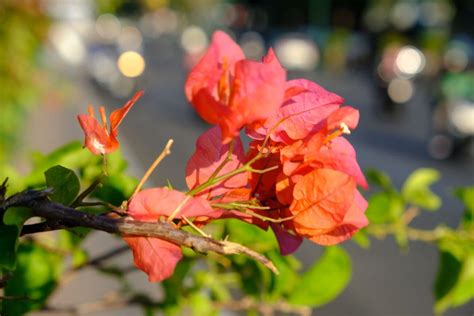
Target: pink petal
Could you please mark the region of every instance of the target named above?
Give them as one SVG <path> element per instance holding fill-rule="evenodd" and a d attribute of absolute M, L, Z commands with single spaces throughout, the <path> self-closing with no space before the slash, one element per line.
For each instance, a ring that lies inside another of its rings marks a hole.
<path fill-rule="evenodd" d="M 348 140 L 342 137 L 337 137 L 330 142 L 327 146 L 323 146 L 319 152 L 314 155 L 315 160 L 323 164 L 325 168 L 329 168 L 343 172 L 355 178 L 357 183 L 364 188 L 368 190 L 368 185 L 364 175 L 357 161 L 356 152 Z"/>
<path fill-rule="evenodd" d="M 262 127 L 252 132 L 248 133 L 250 137 L 256 138 L 256 134 L 265 135 L 268 131 L 272 130 L 271 138 L 275 141 L 282 142 L 288 142 L 289 140 L 295 140 L 302 139 L 321 128 L 321 123 L 345 101 L 339 96 L 324 89 L 318 85 L 310 81 L 303 79 L 287 81 L 286 88 L 288 98 L 279 109 L 277 114 L 266 121 Z"/>
<path fill-rule="evenodd" d="M 99 123 L 96 119 L 89 115 L 80 114 L 82 115 L 78 115 L 78 119 L 79 123 L 85 134 L 84 146 L 94 154 L 96 155 L 109 153 L 115 151 L 119 146 L 118 142 L 113 135 L 109 136 L 104 126 Z"/>
<path fill-rule="evenodd" d="M 357 190 L 356 190 L 353 203 L 346 214 L 344 218 L 342 223 L 327 233 L 319 235 L 313 236 L 309 239 L 318 244 L 326 246 L 333 245 L 340 243 L 350 238 L 360 229 L 368 225 L 368 220 L 364 213 L 367 207 L 367 202 Z"/>
<path fill-rule="evenodd" d="M 280 252 L 283 256 L 291 254 L 295 252 L 300 246 L 303 240 L 303 238 L 292 234 L 288 232 L 279 225 L 280 224 L 272 223 L 270 225 L 277 239 L 280 248 Z"/>
<path fill-rule="evenodd" d="M 173 217 L 178 218 L 185 216 L 190 218 L 200 216 L 211 216 L 214 212 L 208 201 L 200 197 L 191 197 L 186 195 L 182 192 L 166 188 L 154 188 L 150 189 L 146 189 L 138 193 L 131 201 L 128 208 L 128 214 L 136 220 L 143 221 L 158 221 L 162 215 L 166 217 L 174 213 L 177 208 L 180 207 L 179 212 Z"/>
<path fill-rule="evenodd" d="M 293 195 L 294 199 L 290 207 L 291 214 L 296 215 L 293 221 L 296 232 L 301 235 L 308 236 L 318 235 L 331 229 L 342 222 L 349 208 L 354 200 L 354 193 L 356 186 L 354 179 L 341 172 L 329 169 L 316 169 L 305 175 L 301 179 L 297 181 L 293 190 Z"/>
<path fill-rule="evenodd" d="M 174 244 L 157 238 L 137 237 L 123 237 L 124 240 L 132 250 L 135 264 L 138 268 L 146 273 L 150 282 L 158 282 L 172 276 L 176 265 L 182 259 L 182 252 L 180 247 Z"/>
<path fill-rule="evenodd" d="M 264 56 L 262 60 L 264 64 L 269 64 L 276 68 L 279 68 L 283 70 L 283 68 L 280 63 L 272 48 L 269 48 L 267 55 Z"/>
<path fill-rule="evenodd" d="M 241 128 L 257 121 L 266 119 L 275 114 L 283 101 L 286 76 L 286 72 L 277 62 L 267 63 L 263 63 L 247 60 L 241 60 L 235 64 L 235 77 L 232 83 L 233 93 L 230 98 L 230 105 L 231 115 L 219 123 L 223 132 L 223 139 L 224 143 L 229 142 L 233 137 L 237 136 Z"/>
<path fill-rule="evenodd" d="M 345 106 L 338 109 L 330 114 L 327 120 L 328 129 L 331 130 L 339 127 L 341 123 L 346 124 L 350 129 L 354 129 L 357 127 L 359 120 L 359 111 L 349 106 Z"/>
<path fill-rule="evenodd" d="M 211 44 L 206 53 L 198 64 L 193 69 L 190 73 L 185 84 L 185 93 L 188 100 L 192 103 L 195 95 L 201 90 L 216 87 L 217 84 L 224 70 L 221 63 L 226 62 L 230 70 L 234 69 L 234 64 L 238 61 L 244 59 L 245 57 L 240 47 L 225 33 L 221 31 L 217 31 L 213 35 Z"/>
<path fill-rule="evenodd" d="M 190 190 L 207 181 L 219 165 L 226 159 L 229 149 L 229 145 L 223 145 L 221 140 L 222 138 L 219 127 L 213 127 L 204 133 L 197 139 L 196 146 L 196 150 L 189 160 L 186 167 L 186 182 Z M 201 193 L 202 195 L 210 193 L 213 196 L 221 195 L 231 189 L 243 187 L 247 184 L 247 173 L 241 173 L 226 180 L 212 187 L 212 192 L 208 189 Z M 241 167 L 245 157 L 243 146 L 239 136 L 234 141 L 231 159 L 218 174 L 219 176 Z"/>
<path fill-rule="evenodd" d="M 211 89 L 200 89 L 194 96 L 192 101 L 194 106 L 200 117 L 210 124 L 218 124 L 223 119 L 232 117 L 232 113 L 229 107 L 217 100 L 212 94 Z"/>
<path fill-rule="evenodd" d="M 306 79 L 295 79 L 287 82 L 287 89 L 296 87 L 304 89 L 317 95 L 318 103 L 323 104 L 340 104 L 344 103 L 344 99 L 336 94 L 331 92 L 330 92 L 314 82 Z"/>
<path fill-rule="evenodd" d="M 136 102 L 143 94 L 143 90 L 136 92 L 135 94 L 125 105 L 111 113 L 110 118 L 110 128 L 111 134 L 115 136 L 115 138 L 118 134 L 118 127 L 128 112 Z"/>

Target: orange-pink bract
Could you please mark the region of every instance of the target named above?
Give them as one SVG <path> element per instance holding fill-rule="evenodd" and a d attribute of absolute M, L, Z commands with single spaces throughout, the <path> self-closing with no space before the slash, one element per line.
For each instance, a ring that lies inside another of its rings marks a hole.
<path fill-rule="evenodd" d="M 168 219 L 171 215 L 174 218 L 181 218 L 184 216 L 191 218 L 200 217 L 213 217 L 215 213 L 207 201 L 203 198 L 186 196 L 184 193 L 174 190 L 166 188 L 154 188 L 144 190 L 135 195 L 130 202 L 128 209 L 128 215 L 135 220 L 147 222 L 154 222 Z M 158 238 L 126 236 L 124 239 L 131 249 L 133 253 L 135 265 L 147 274 L 150 282 L 161 281 L 169 277 L 173 274 L 175 267 L 182 257 L 182 254 L 180 246 Z"/>
<path fill-rule="evenodd" d="M 232 146 L 232 152 L 229 156 L 230 144 L 222 145 L 222 134 L 219 127 L 215 126 L 200 135 L 196 142 L 196 150 L 189 160 L 186 166 L 186 182 L 189 189 L 194 189 L 195 187 L 204 183 L 214 174 L 215 170 L 229 158 L 230 158 L 221 169 L 214 177 L 220 176 L 242 166 L 245 156 L 242 142 L 239 135 L 236 137 Z M 210 197 L 221 195 L 233 189 L 238 188 L 245 187 L 248 181 L 246 173 L 241 173 L 227 179 L 199 193 L 199 195 L 206 195 Z"/>
<path fill-rule="evenodd" d="M 279 64 L 271 49 L 262 62 L 247 60 L 239 46 L 225 33 L 219 31 L 214 33 L 211 45 L 201 60 L 190 73 L 185 84 L 185 90 L 186 96 L 202 118 L 210 123 L 219 125 L 222 132 L 222 142 L 227 145 L 238 133 L 241 128 L 256 121 L 263 120 L 274 114 L 283 100 L 286 72 Z"/>
<path fill-rule="evenodd" d="M 90 104 L 88 108 L 89 115 L 82 114 L 78 116 L 79 123 L 84 132 L 85 136 L 84 146 L 95 155 L 110 153 L 118 149 L 120 145 L 117 139 L 118 133 L 118 128 L 124 118 L 130 109 L 143 94 L 143 91 L 139 91 L 126 103 L 119 109 L 111 113 L 110 118 L 110 131 L 107 130 L 107 120 L 104 107 L 99 108 L 102 124 L 98 122 L 94 115 L 94 109 Z"/>

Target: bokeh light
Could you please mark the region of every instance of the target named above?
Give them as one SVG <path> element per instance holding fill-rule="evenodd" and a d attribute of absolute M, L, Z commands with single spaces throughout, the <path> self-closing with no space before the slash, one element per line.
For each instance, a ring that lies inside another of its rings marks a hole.
<path fill-rule="evenodd" d="M 62 59 L 68 63 L 73 65 L 77 65 L 83 62 L 86 56 L 86 49 L 82 40 L 79 35 L 72 26 L 66 23 L 56 23 L 50 28 L 49 33 L 49 37 L 51 42 L 59 55 Z"/>
<path fill-rule="evenodd" d="M 313 41 L 306 39 L 290 37 L 278 40 L 275 45 L 275 51 L 283 66 L 291 70 L 310 70 L 315 68 L 319 62 L 320 56 L 318 48 Z"/>
<path fill-rule="evenodd" d="M 425 57 L 421 51 L 416 48 L 412 46 L 406 46 L 401 48 L 396 58 L 395 62 L 397 69 L 401 75 L 407 78 L 410 78 L 419 73 L 424 69 L 425 65 Z"/>
<path fill-rule="evenodd" d="M 208 39 L 206 34 L 204 30 L 200 27 L 192 25 L 187 27 L 183 32 L 181 36 L 181 45 L 186 52 L 190 54 L 198 54 L 205 50 L 208 44 Z"/>
<path fill-rule="evenodd" d="M 140 76 L 143 72 L 145 68 L 145 61 L 143 57 L 138 53 L 134 51 L 126 51 L 119 56 L 117 63 L 118 68 L 123 75 L 131 78 Z"/>
<path fill-rule="evenodd" d="M 128 26 L 123 28 L 118 38 L 118 44 L 119 48 L 123 51 L 132 50 L 136 51 L 141 49 L 142 41 L 143 41 L 141 33 L 136 27 L 130 26 Z"/>
<path fill-rule="evenodd" d="M 458 132 L 465 135 L 474 135 L 474 104 L 469 102 L 462 102 L 451 106 L 449 114 L 451 118 L 452 123 Z"/>
<path fill-rule="evenodd" d="M 398 29 L 403 31 L 408 29 L 414 26 L 419 16 L 419 12 L 418 5 L 414 2 L 409 2 L 402 1 L 395 3 L 390 13 L 390 19 L 392 24 Z"/>
<path fill-rule="evenodd" d="M 406 103 L 412 98 L 414 91 L 413 83 L 409 80 L 397 78 L 389 82 L 388 88 L 388 94 L 391 99 L 396 103 Z"/>
<path fill-rule="evenodd" d="M 96 19 L 95 28 L 98 35 L 105 40 L 110 41 L 114 40 L 120 35 L 121 29 L 121 24 L 118 18 L 111 14 L 103 14 Z"/>

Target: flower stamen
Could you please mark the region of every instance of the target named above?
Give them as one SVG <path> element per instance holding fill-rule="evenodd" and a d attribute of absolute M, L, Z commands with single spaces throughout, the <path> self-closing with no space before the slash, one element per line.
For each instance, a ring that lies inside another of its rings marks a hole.
<path fill-rule="evenodd" d="M 102 122 L 103 125 L 106 130 L 107 127 L 107 119 L 105 111 L 105 108 L 102 106 L 100 106 L 99 110 Z"/>
<path fill-rule="evenodd" d="M 326 144 L 333 140 L 334 139 L 344 134 L 351 134 L 351 132 L 348 126 L 348 125 L 343 122 L 341 122 L 339 128 L 335 130 L 328 135 L 324 141 L 324 144 Z"/>

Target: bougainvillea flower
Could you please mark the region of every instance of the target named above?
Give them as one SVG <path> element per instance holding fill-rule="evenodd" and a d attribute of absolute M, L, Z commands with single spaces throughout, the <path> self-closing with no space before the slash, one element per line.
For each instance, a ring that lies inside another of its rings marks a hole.
<path fill-rule="evenodd" d="M 99 108 L 102 124 L 98 122 L 94 115 L 94 108 L 89 104 L 88 110 L 89 114 L 87 115 L 82 114 L 78 116 L 79 123 L 85 134 L 84 146 L 95 155 L 106 154 L 114 151 L 119 148 L 119 143 L 117 139 L 118 133 L 118 128 L 124 118 L 130 109 L 143 94 L 143 91 L 139 91 L 121 108 L 111 113 L 110 118 L 110 130 L 107 130 L 107 120 L 104 107 Z"/>
<path fill-rule="evenodd" d="M 295 231 L 299 234 L 321 244 L 328 243 L 334 244 L 342 241 L 348 238 L 359 229 L 367 224 L 367 220 L 364 214 L 366 206 L 365 200 L 361 197 L 356 188 L 356 184 L 354 179 L 346 174 L 330 169 L 316 169 L 305 175 L 295 184 L 293 192 L 294 199 L 290 207 L 290 211 L 295 216 L 293 220 Z"/>
<path fill-rule="evenodd" d="M 241 128 L 256 121 L 263 120 L 274 114 L 282 102 L 285 89 L 286 71 L 281 67 L 271 50 L 262 62 L 247 60 L 239 46 L 225 33 L 219 31 L 214 33 L 211 45 L 201 60 L 190 73 L 185 85 L 185 93 L 187 98 L 203 119 L 212 124 L 218 124 L 222 131 L 222 140 L 224 144 L 230 142 L 238 133 Z"/>
<path fill-rule="evenodd" d="M 153 222 L 173 216 L 173 218 L 192 217 L 207 217 L 216 215 L 214 211 L 205 199 L 198 197 L 190 197 L 181 192 L 166 188 L 155 188 L 143 190 L 133 197 L 129 204 L 127 213 L 132 219 L 140 221 Z M 182 254 L 180 246 L 158 238 L 128 236 L 123 238 L 129 246 L 133 253 L 135 265 L 147 274 L 151 282 L 164 280 L 172 275 L 176 265 L 182 257 Z"/>
<path fill-rule="evenodd" d="M 196 149 L 194 153 L 188 161 L 186 168 L 186 182 L 189 189 L 192 189 L 208 180 L 218 167 L 227 159 L 230 146 L 229 144 L 223 145 L 220 127 L 216 126 L 201 134 L 196 142 Z M 246 173 L 240 173 L 221 182 L 199 193 L 201 195 L 211 197 L 220 195 L 232 189 L 244 187 L 248 181 L 248 177 Z M 224 166 L 215 176 L 220 176 L 238 168 L 241 167 L 245 157 L 243 146 L 240 137 L 236 136 L 232 145 L 232 153 L 228 162 Z"/>
<path fill-rule="evenodd" d="M 286 98 L 276 113 L 276 114 L 270 117 L 262 124 L 255 124 L 251 126 L 246 130 L 248 135 L 255 139 L 262 139 L 269 133 L 272 140 L 279 142 L 291 143 L 292 141 L 302 139 L 315 132 L 322 127 L 321 123 L 344 102 L 344 99 L 335 94 L 328 91 L 313 82 L 303 79 L 287 81 L 285 94 Z"/>

